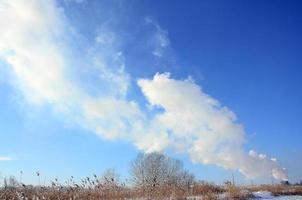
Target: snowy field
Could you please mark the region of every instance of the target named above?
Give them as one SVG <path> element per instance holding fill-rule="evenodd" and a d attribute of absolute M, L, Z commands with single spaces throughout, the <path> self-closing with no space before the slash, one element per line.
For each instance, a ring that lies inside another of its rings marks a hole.
<path fill-rule="evenodd" d="M 254 198 L 252 199 L 261 200 L 302 200 L 302 196 L 277 196 L 279 197 L 274 197 L 258 198 Z"/>
<path fill-rule="evenodd" d="M 270 192 L 264 191 L 260 191 L 258 192 L 254 192 L 253 195 L 257 198 L 253 198 L 253 199 L 266 200 L 302 200 L 302 196 L 280 196 L 276 197 L 272 196 Z"/>
<path fill-rule="evenodd" d="M 257 192 L 253 192 L 254 198 L 249 199 L 252 200 L 302 200 L 302 196 L 297 196 L 293 195 L 289 196 L 273 196 L 270 192 L 264 191 L 261 191 Z M 204 199 L 200 196 L 190 196 L 192 197 L 188 197 L 187 200 L 202 200 Z M 226 199 L 226 195 L 224 194 L 223 194 L 219 196 L 218 199 Z"/>

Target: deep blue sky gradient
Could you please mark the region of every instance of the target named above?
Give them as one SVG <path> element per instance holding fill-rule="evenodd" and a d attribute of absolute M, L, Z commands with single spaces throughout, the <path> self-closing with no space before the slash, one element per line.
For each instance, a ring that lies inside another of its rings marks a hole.
<path fill-rule="evenodd" d="M 302 119 L 302 88 L 302 1 L 243 0 L 239 1 L 225 0 L 206 0 L 176 1 L 172 0 L 120 1 L 113 2 L 96 0 L 77 4 L 63 4 L 66 15 L 82 36 L 83 41 L 88 47 L 96 33 L 95 26 L 108 17 L 108 22 L 122 38 L 127 38 L 120 48 L 124 50 L 127 64 L 126 70 L 135 78 L 143 77 L 150 78 L 157 72 L 171 72 L 173 77 L 184 79 L 190 74 L 205 92 L 221 102 L 236 114 L 239 122 L 243 124 L 247 133 L 246 151 L 252 148 L 277 158 L 288 170 L 290 181 L 298 181 L 302 179 Z M 95 173 L 99 174 L 106 168 L 115 168 L 123 178 L 127 176 L 130 162 L 138 152 L 131 144 L 120 141 L 107 141 L 70 124 L 56 115 L 51 108 L 25 108 L 16 100 L 19 95 L 7 81 L 5 76 L 0 76 L 0 153 L 17 159 L 9 162 L 0 162 L 0 171 L 4 177 L 12 174 L 18 177 L 19 171 L 23 169 L 25 181 L 33 183 L 37 182 L 34 172 L 38 170 L 49 180 L 55 177 L 67 178 L 72 175 L 81 178 Z M 150 30 L 148 26 L 142 25 L 145 17 L 150 17 L 158 23 L 163 30 L 167 31 L 171 46 L 166 56 L 159 60 L 153 58 L 143 49 L 144 45 L 136 42 L 138 38 L 143 39 Z M 191 163 L 189 158 L 170 152 L 168 153 L 183 160 L 186 167 L 195 172 L 197 177 L 220 183 L 230 177 L 232 172 L 213 166 L 206 166 Z M 145 101 L 134 82 L 131 95 L 141 103 Z M 243 183 L 248 182 L 237 172 L 236 176 Z"/>

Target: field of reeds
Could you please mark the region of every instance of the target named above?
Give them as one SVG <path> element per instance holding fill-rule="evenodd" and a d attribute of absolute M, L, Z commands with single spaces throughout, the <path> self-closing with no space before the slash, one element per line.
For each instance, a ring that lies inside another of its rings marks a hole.
<path fill-rule="evenodd" d="M 40 200 L 44 199 L 51 200 L 79 200 L 116 199 L 135 200 L 156 199 L 195 200 L 235 199 L 242 200 L 254 198 L 253 193 L 260 191 L 266 191 L 275 196 L 286 195 L 302 195 L 302 184 L 298 184 L 292 185 L 288 183 L 283 183 L 271 185 L 241 186 L 236 186 L 234 182 L 227 181 L 224 185 L 217 185 L 202 181 L 196 180 L 193 174 L 184 169 L 181 162 L 158 153 L 150 154 L 139 154 L 135 160 L 131 163 L 130 177 L 128 182 L 120 181 L 117 173 L 113 170 L 107 170 L 100 176 L 94 175 L 84 178 L 77 182 L 72 175 L 65 183 L 60 183 L 57 178 L 45 184 L 30 185 L 22 183 L 21 179 L 18 181 L 13 177 L 5 178 L 0 189 L 0 200 Z M 40 184 L 40 174 L 38 171 L 36 175 Z"/>
<path fill-rule="evenodd" d="M 233 186 L 219 186 L 207 183 L 195 183 L 189 191 L 183 188 L 165 186 L 160 188 L 157 188 L 151 192 L 146 190 L 146 188 L 139 188 L 122 185 L 111 185 L 111 182 L 106 185 L 98 184 L 92 180 L 89 183 L 88 179 L 86 183 L 80 185 L 76 184 L 68 186 L 63 186 L 58 183 L 50 186 L 43 186 L 19 185 L 12 187 L 0 188 L 0 200 L 4 199 L 11 200 L 11 199 L 20 200 L 30 199 L 34 200 L 49 199 L 49 200 L 56 199 L 61 200 L 90 199 L 90 200 L 105 199 L 171 199 L 180 200 L 185 199 L 196 200 L 201 199 L 205 200 L 226 199 L 237 199 L 242 200 L 249 199 L 253 199 L 253 192 L 260 191 L 268 191 L 277 196 L 282 195 L 302 195 L 302 186 L 288 185 L 271 185 L 249 186 L 243 186 L 239 187 Z"/>

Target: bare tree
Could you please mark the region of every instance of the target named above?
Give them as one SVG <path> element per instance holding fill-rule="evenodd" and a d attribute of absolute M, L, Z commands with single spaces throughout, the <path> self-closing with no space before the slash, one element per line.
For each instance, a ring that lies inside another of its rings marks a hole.
<path fill-rule="evenodd" d="M 188 172 L 189 171 L 184 170 L 182 162 L 176 159 L 173 159 L 163 154 L 159 153 L 155 153 L 143 154 L 141 152 L 131 164 L 131 179 L 134 185 L 139 188 L 148 193 L 152 193 L 160 189 L 167 188 L 180 188 L 184 190 L 188 190 L 194 181 L 194 176 Z"/>
<path fill-rule="evenodd" d="M 4 178 L 4 187 L 5 189 L 10 188 L 16 188 L 18 186 L 18 182 L 16 178 L 14 176 L 10 176 L 7 180 L 7 178 Z"/>
<path fill-rule="evenodd" d="M 114 169 L 107 169 L 103 174 L 101 177 L 100 183 L 104 186 L 102 187 L 109 188 L 107 189 L 117 187 L 119 184 L 119 176 Z"/>

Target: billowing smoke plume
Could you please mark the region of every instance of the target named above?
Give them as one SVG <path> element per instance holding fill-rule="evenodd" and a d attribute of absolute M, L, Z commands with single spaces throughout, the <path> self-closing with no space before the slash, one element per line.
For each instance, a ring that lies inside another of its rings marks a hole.
<path fill-rule="evenodd" d="M 269 158 L 252 150 L 248 153 L 243 150 L 243 145 L 245 141 L 245 133 L 243 127 L 236 123 L 236 115 L 227 108 L 220 105 L 218 101 L 203 92 L 201 88 L 190 79 L 184 80 L 173 80 L 168 73 L 157 74 L 151 79 L 139 79 L 137 83 L 149 104 L 149 111 L 152 115 L 146 113 L 135 100 L 128 100 L 126 96 L 131 82 L 131 75 L 125 72 L 124 54 L 117 49 L 115 33 L 106 27 L 101 28 L 95 40 L 95 47 L 90 48 L 87 54 L 80 57 L 69 55 L 80 48 L 72 46 L 77 40 L 78 35 L 70 25 L 62 9 L 57 6 L 56 2 L 35 0 L 2 0 L 0 4 L 0 58 L 9 68 L 12 75 L 10 82 L 22 93 L 25 100 L 34 105 L 53 105 L 54 111 L 64 116 L 69 121 L 106 139 L 122 139 L 131 142 L 138 148 L 147 152 L 160 151 L 170 148 L 182 153 L 189 155 L 194 162 L 206 164 L 214 164 L 224 168 L 238 170 L 248 178 L 254 178 L 262 176 L 272 176 L 277 179 L 287 180 L 286 171 L 280 167 L 275 158 Z M 89 70 L 93 70 L 92 74 L 86 73 L 87 76 L 93 75 L 98 84 L 94 89 L 80 82 L 77 75 L 79 63 L 90 66 Z M 162 57 L 169 42 L 162 44 L 163 37 L 168 42 L 167 33 L 157 25 L 154 40 L 157 38 L 162 39 L 154 43 L 152 51 L 156 57 Z"/>
<path fill-rule="evenodd" d="M 271 159 L 262 154 L 258 154 L 252 150 L 248 153 L 244 152 L 243 148 L 243 144 L 245 140 L 245 133 L 242 126 L 236 123 L 236 117 L 234 113 L 227 108 L 220 105 L 219 102 L 203 92 L 201 88 L 189 79 L 183 81 L 171 79 L 169 74 L 156 74 L 152 80 L 139 80 L 138 83 L 149 102 L 153 106 L 159 106 L 165 110 L 155 116 L 154 123 L 163 128 L 164 132 L 169 133 L 168 138 L 170 145 L 189 155 L 195 162 L 207 164 L 215 164 L 228 169 L 237 169 L 248 178 L 255 178 L 261 176 L 267 177 L 271 175 L 277 179 L 286 179 L 286 173 L 278 164 L 275 159 Z"/>

